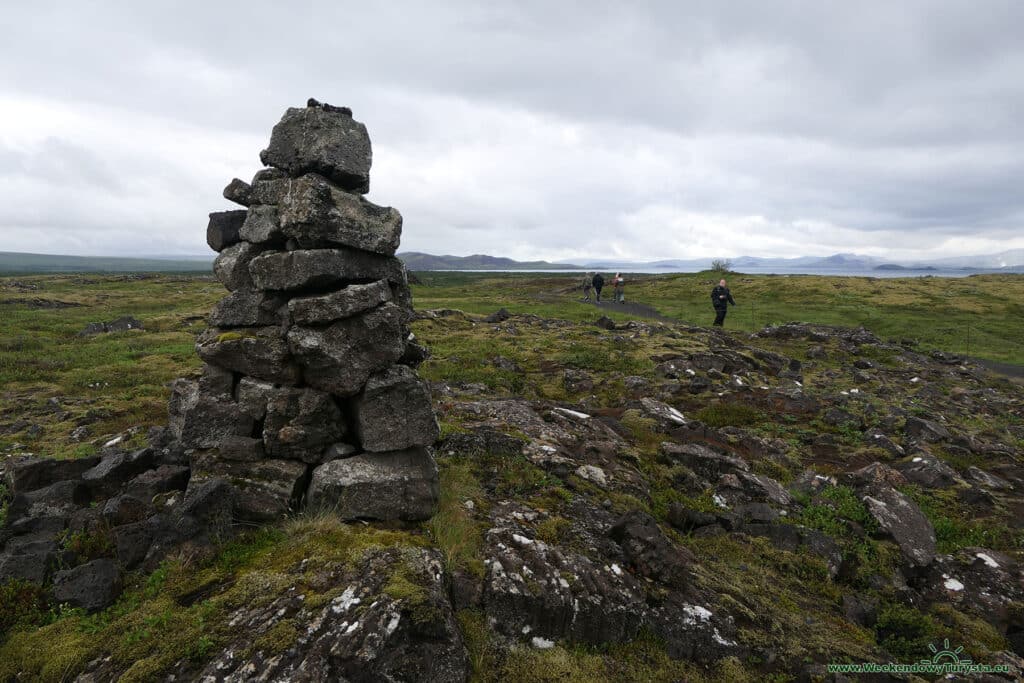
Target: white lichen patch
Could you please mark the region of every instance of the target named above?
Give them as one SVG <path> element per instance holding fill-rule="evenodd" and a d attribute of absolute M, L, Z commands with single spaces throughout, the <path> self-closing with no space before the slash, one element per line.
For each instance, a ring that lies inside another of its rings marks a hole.
<path fill-rule="evenodd" d="M 945 580 L 943 586 L 948 590 L 957 592 L 962 591 L 965 587 L 963 583 L 956 579 L 951 577 L 947 577 L 944 575 Z"/>
<path fill-rule="evenodd" d="M 346 611 L 353 606 L 360 604 L 361 599 L 355 596 L 355 588 L 350 586 L 339 596 L 332 600 L 331 609 L 336 615 Z"/>
<path fill-rule="evenodd" d="M 978 559 L 982 560 L 988 567 L 993 568 L 999 568 L 999 564 L 990 556 L 984 553 L 979 552 L 974 556 Z"/>

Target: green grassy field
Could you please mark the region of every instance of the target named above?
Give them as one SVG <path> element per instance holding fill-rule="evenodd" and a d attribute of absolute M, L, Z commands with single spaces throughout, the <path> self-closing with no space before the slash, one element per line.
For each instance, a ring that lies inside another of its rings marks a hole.
<path fill-rule="evenodd" d="M 937 349 L 1024 366 L 1024 275 L 981 275 L 964 278 L 902 278 L 886 279 L 859 277 L 750 275 L 734 274 L 726 276 L 738 305 L 730 309 L 727 328 L 748 331 L 783 322 L 799 321 L 848 326 L 862 325 L 884 338 L 912 339 L 926 349 Z M 579 274 L 527 274 L 419 273 L 424 286 L 414 287 L 416 305 L 421 308 L 457 308 L 474 313 L 490 313 L 503 305 L 513 312 L 577 320 L 592 319 L 598 315 L 593 306 L 579 302 Z M 627 274 L 626 300 L 654 307 L 661 315 L 704 326 L 711 323 L 710 290 L 720 276 L 714 272 L 657 276 Z M 619 320 L 636 316 L 616 311 L 616 304 L 602 305 L 602 313 Z"/>
<path fill-rule="evenodd" d="M 166 419 L 167 382 L 200 366 L 193 349 L 194 335 L 205 326 L 205 314 L 226 292 L 212 277 L 164 274 L 147 276 L 67 274 L 0 278 L 0 420 L 0 451 L 18 442 L 34 452 L 61 457 L 90 453 L 98 444 L 132 426 L 160 424 Z M 804 276 L 729 276 L 729 280 L 739 305 L 730 311 L 726 329 L 750 331 L 770 323 L 797 320 L 843 325 L 864 325 L 884 338 L 915 339 L 923 349 L 941 349 L 1024 366 L 1024 276 L 976 276 L 960 279 L 881 279 Z M 489 314 L 504 306 L 512 312 L 589 322 L 603 314 L 620 321 L 638 317 L 609 302 L 599 308 L 579 301 L 578 274 L 423 272 L 413 290 L 417 309 L 453 308 L 472 314 Z M 643 304 L 670 318 L 705 325 L 710 322 L 709 289 L 716 276 L 710 273 L 629 277 L 626 300 Z M 130 314 L 142 320 L 146 330 L 83 337 L 78 334 L 89 322 L 106 321 Z M 85 426 L 88 438 L 69 440 L 72 430 Z M 11 428 L 19 419 L 38 426 L 35 430 Z M 413 327 L 422 334 L 430 325 L 426 320 Z M 556 346 L 543 352 L 566 352 Z M 56 397 L 59 409 L 46 401 Z"/>
<path fill-rule="evenodd" d="M 415 321 L 411 328 L 434 354 L 419 371 L 434 382 L 485 387 L 479 396 L 515 396 L 563 404 L 589 399 L 592 410 L 616 415 L 628 438 L 627 458 L 645 489 L 599 489 L 571 474 L 561 480 L 520 455 L 439 456 L 443 498 L 432 521 L 396 529 L 347 524 L 309 514 L 243 536 L 198 564 L 169 559 L 154 574 L 128 576 L 128 590 L 114 606 L 96 615 L 47 607 L 38 593 L 0 593 L 0 680 L 25 671 L 32 679 L 57 681 L 103 655 L 125 670 L 123 680 L 152 680 L 181 660 L 200 662 L 231 641 L 230 611 L 246 600 L 271 598 L 299 557 L 351 564 L 366 547 L 431 545 L 440 549 L 449 567 L 479 577 L 486 525 L 476 513 L 507 497 L 546 514 L 535 533 L 546 542 L 572 547 L 573 499 L 605 500 L 616 514 L 640 508 L 664 524 L 672 502 L 703 511 L 714 509 L 711 496 L 689 497 L 679 491 L 678 467 L 657 457 L 663 435 L 652 420 L 625 406 L 627 377 L 657 384 L 656 356 L 707 351 L 707 334 L 606 333 L 592 325 L 531 324 L 521 319 L 498 328 L 475 317 L 505 307 L 511 312 L 590 323 L 603 313 L 621 321 L 638 316 L 611 303 L 596 307 L 579 302 L 578 274 L 419 273 L 413 290 L 416 309 L 459 309 L 469 314 Z M 140 277 L 90 274 L 0 278 L 0 455 L 29 452 L 63 458 L 97 452 L 106 440 L 131 428 L 165 424 L 169 381 L 201 367 L 192 345 L 212 305 L 226 293 L 213 278 L 164 275 Z M 858 560 L 855 575 L 836 583 L 818 556 L 775 549 L 765 539 L 687 536 L 676 539 L 702 560 L 694 583 L 755 617 L 740 637 L 792 661 L 878 658 L 877 646 L 908 657 L 918 656 L 927 643 L 954 636 L 977 659 L 1005 646 L 1000 635 L 974 617 L 951 609 L 918 610 L 878 591 L 882 613 L 875 629 L 855 627 L 840 616 L 843 595 L 870 590 L 871 574 L 891 575 L 898 552 L 890 540 L 847 535 L 850 521 L 870 528 L 866 510 L 848 487 L 836 487 L 825 501 L 802 500 L 791 521 L 836 536 Z M 741 334 L 769 323 L 796 320 L 868 327 L 883 337 L 917 340 L 920 347 L 964 351 L 952 329 L 972 327 L 971 355 L 1022 364 L 1024 276 L 910 280 L 732 275 L 729 279 L 739 306 L 731 311 L 726 330 Z M 504 649 L 487 628 L 484 612 L 467 608 L 458 614 L 477 680 L 602 680 L 787 681 L 795 678 L 767 673 L 761 662 L 724 659 L 709 671 L 668 657 L 660 643 L 644 640 L 598 648 L 561 644 L 549 650 Z M 741 427 L 759 438 L 779 440 L 786 448 L 784 457 L 755 459 L 753 470 L 788 484 L 807 467 L 834 475 L 853 463 L 894 460 L 847 427 L 683 392 L 671 399 L 676 408 L 712 427 Z M 1011 522 L 1016 509 L 995 507 L 983 518 L 949 491 L 905 487 L 935 525 L 941 553 L 978 545 L 1019 554 L 1024 536 Z M 708 294 L 713 274 L 630 277 L 625 296 L 655 315 L 706 325 L 711 321 Z M 876 426 L 894 404 L 918 415 L 915 394 L 952 396 L 957 377 L 893 394 L 858 401 L 866 425 Z M 850 358 L 830 348 L 829 358 L 805 367 L 805 386 L 832 394 L 859 386 L 847 371 Z M 1020 415 L 950 414 L 950 426 L 1004 441 Z M 87 324 L 127 315 L 139 317 L 145 329 L 88 336 L 78 334 Z M 756 346 L 807 361 L 807 340 L 761 339 Z M 466 421 L 442 397 L 437 405 L 443 436 L 465 433 Z M 987 455 L 935 451 L 959 470 L 991 464 Z M 837 442 L 848 462 L 839 465 L 810 446 L 822 434 Z M 563 373 L 569 369 L 592 375 L 596 386 L 582 393 L 566 387 Z M 210 598 L 183 606 L 180 598 L 214 584 L 220 587 Z M 333 598 L 296 578 L 310 602 Z M 871 359 L 885 369 L 894 364 L 892 351 L 881 351 Z M 271 648 L 288 646 L 295 634 L 279 633 L 280 643 L 259 643 Z M 128 443 L 145 442 L 143 428 Z M 989 388 L 1007 384 L 989 377 Z M 919 413 L 929 417 L 933 401 Z"/>

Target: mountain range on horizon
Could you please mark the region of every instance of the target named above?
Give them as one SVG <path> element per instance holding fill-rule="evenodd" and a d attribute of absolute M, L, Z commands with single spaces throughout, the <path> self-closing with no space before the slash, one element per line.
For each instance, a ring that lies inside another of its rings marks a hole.
<path fill-rule="evenodd" d="M 742 256 L 727 258 L 733 270 L 755 269 L 761 272 L 769 272 L 773 269 L 791 273 L 802 270 L 836 272 L 950 270 L 1010 272 L 1024 272 L 1024 249 L 1015 249 L 992 254 L 924 260 L 896 260 L 849 253 L 838 253 L 830 256 L 768 257 Z M 607 259 L 577 259 L 570 261 L 518 261 L 510 258 L 478 254 L 466 256 L 436 255 L 419 252 L 400 252 L 399 256 L 410 271 L 449 270 L 552 270 L 611 270 L 653 272 L 693 272 L 709 269 L 712 259 L 666 259 L 651 261 L 638 261 Z M 58 255 L 11 252 L 0 252 L 0 274 L 16 274 L 46 272 L 192 272 L 209 270 L 214 256 L 187 255 L 131 257 Z"/>
<path fill-rule="evenodd" d="M 770 257 L 743 256 L 727 258 L 733 269 L 755 268 L 759 270 L 777 268 L 789 271 L 803 268 L 819 270 L 854 271 L 877 270 L 995 270 L 1009 272 L 1024 271 L 1024 249 L 1015 249 L 994 254 L 926 260 L 897 260 L 847 253 L 838 253 L 830 256 Z M 405 252 L 399 254 L 410 270 L 483 270 L 530 269 L 543 270 L 634 269 L 661 272 L 683 271 L 688 272 L 708 269 L 712 263 L 710 258 L 639 261 L 608 259 L 579 259 L 553 262 L 545 261 L 521 262 L 506 258 L 478 254 L 469 256 L 433 255 L 420 252 Z"/>

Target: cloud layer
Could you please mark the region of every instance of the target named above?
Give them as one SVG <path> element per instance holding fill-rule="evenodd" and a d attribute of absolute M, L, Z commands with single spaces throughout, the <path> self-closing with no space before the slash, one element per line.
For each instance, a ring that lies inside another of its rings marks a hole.
<path fill-rule="evenodd" d="M 25 3 L 5 10 L 0 43 L 0 250 L 113 255 L 203 253 L 206 213 L 228 207 L 219 192 L 231 177 L 251 178 L 270 130 L 285 108 L 312 97 L 352 107 L 375 141 L 371 200 L 399 207 L 405 218 L 403 249 L 455 254 L 488 253 L 519 258 L 682 258 L 741 255 L 789 256 L 847 251 L 897 258 L 929 258 L 1024 248 L 1024 123 L 1024 42 L 1018 40 L 1024 5 L 1015 1 L 882 3 L 752 2 L 358 3 L 294 2 Z"/>

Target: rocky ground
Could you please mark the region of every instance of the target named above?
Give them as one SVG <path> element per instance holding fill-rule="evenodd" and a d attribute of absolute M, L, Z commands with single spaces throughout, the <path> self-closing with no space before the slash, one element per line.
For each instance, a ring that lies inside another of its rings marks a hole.
<path fill-rule="evenodd" d="M 918 662 L 946 638 L 974 661 L 1010 667 L 998 680 L 1017 680 L 1024 664 L 1024 580 L 1019 566 L 1024 539 L 1024 396 L 1020 387 L 962 358 L 879 339 L 868 331 L 797 324 L 769 327 L 753 335 L 657 322 L 576 322 L 503 312 L 478 317 L 453 310 L 420 311 L 412 329 L 434 354 L 420 369 L 429 381 L 442 432 L 435 449 L 441 476 L 441 504 L 426 523 L 342 524 L 329 514 L 301 512 L 285 524 L 246 530 L 220 517 L 224 496 L 216 488 L 182 497 L 190 469 L 155 445 L 124 451 L 115 443 L 88 458 L 57 463 L 11 458 L 4 463 L 9 489 L 0 571 L 8 579 L 34 569 L 46 590 L 9 580 L 0 594 L 0 678 L 67 680 L 703 680 L 845 680 L 826 672 L 831 662 Z M 196 525 L 219 532 L 197 539 L 188 530 Z"/>

